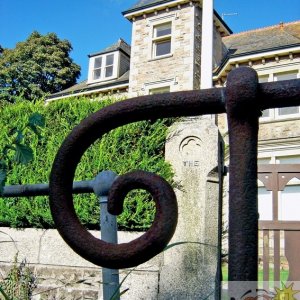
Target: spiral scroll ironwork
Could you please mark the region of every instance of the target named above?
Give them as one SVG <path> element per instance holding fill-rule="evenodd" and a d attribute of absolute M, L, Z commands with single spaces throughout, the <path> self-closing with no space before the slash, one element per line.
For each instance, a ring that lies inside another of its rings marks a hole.
<path fill-rule="evenodd" d="M 226 88 L 217 88 L 205 90 L 172 93 L 139 97 L 118 102 L 102 109 L 83 120 L 70 134 L 64 141 L 57 154 L 52 167 L 49 190 L 51 212 L 58 231 L 73 250 L 83 257 L 92 262 L 103 267 L 119 269 L 120 268 L 132 267 L 146 261 L 163 250 L 174 233 L 177 220 L 177 207 L 175 194 L 167 182 L 157 175 L 141 171 L 136 171 L 120 176 L 113 185 L 109 197 L 109 209 L 115 213 L 121 213 L 122 203 L 128 191 L 137 188 L 145 189 L 151 193 L 156 203 L 156 214 L 154 222 L 149 230 L 139 238 L 126 244 L 110 244 L 95 238 L 84 228 L 77 218 L 74 208 L 72 194 L 72 186 L 76 167 L 85 151 L 98 139 L 104 134 L 115 128 L 137 121 L 168 117 L 189 116 L 224 113 L 228 110 L 235 111 L 235 106 L 234 102 L 225 108 L 225 98 L 245 98 L 244 92 L 247 96 L 252 84 L 246 84 L 240 83 L 226 96 Z M 289 81 L 258 84 L 255 97 L 259 99 L 255 108 L 255 115 L 258 110 L 276 107 L 282 107 L 299 105 L 300 85 L 298 79 Z M 254 80 L 248 68 L 239 68 L 233 72 L 239 72 L 232 77 L 234 82 L 238 78 L 245 78 L 245 82 Z M 247 104 L 245 110 L 237 106 L 237 112 L 244 112 L 243 117 L 248 116 L 248 110 L 252 107 Z M 238 263 L 238 259 L 230 263 L 233 265 Z M 254 172 L 251 176 L 256 180 Z M 238 228 L 240 224 L 233 225 Z M 256 244 L 251 248 L 256 249 Z M 241 243 L 241 249 L 245 246 Z"/>

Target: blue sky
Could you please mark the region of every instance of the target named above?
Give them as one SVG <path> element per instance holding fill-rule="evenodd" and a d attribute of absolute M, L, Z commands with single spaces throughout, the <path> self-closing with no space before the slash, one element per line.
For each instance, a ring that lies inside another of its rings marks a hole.
<path fill-rule="evenodd" d="M 66 39 L 70 41 L 73 47 L 71 56 L 75 62 L 81 66 L 82 70 L 81 79 L 87 78 L 88 59 L 87 54 L 99 51 L 104 48 L 117 41 L 119 37 L 124 38 L 129 44 L 131 40 L 131 23 L 122 16 L 121 12 L 131 7 L 138 0 L 16 0 L 0 0 L 0 45 L 5 48 L 13 48 L 17 42 L 23 41 L 35 30 L 43 34 L 50 32 L 55 32 L 62 39 Z M 215 0 L 214 5 L 219 14 L 226 13 L 238 13 L 238 16 L 225 16 L 225 21 L 234 32 L 238 32 L 277 24 L 280 22 L 288 22 L 300 20 L 300 0 Z"/>

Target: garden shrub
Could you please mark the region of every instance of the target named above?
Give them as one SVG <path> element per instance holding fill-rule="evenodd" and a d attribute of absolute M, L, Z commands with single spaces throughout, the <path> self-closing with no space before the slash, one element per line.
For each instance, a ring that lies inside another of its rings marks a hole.
<path fill-rule="evenodd" d="M 1 118 L 0 127 L 0 150 L 3 148 L 9 136 L 10 129 L 17 126 L 22 127 L 32 113 L 40 113 L 45 117 L 46 125 L 42 130 L 43 139 L 39 140 L 35 135 L 29 135 L 25 141 L 34 151 L 34 160 L 26 165 L 15 165 L 9 173 L 6 184 L 31 184 L 48 182 L 52 163 L 59 147 L 64 139 L 72 129 L 76 125 L 85 117 L 103 107 L 113 103 L 115 99 L 107 99 L 100 101 L 91 101 L 84 98 L 63 100 L 55 101 L 45 106 L 44 103 L 30 103 L 26 101 L 11 105 L 0 107 Z M 170 165 L 164 161 L 164 146 L 167 128 L 173 120 L 167 119 L 162 120 L 137 122 L 116 129 L 107 134 L 87 150 L 77 168 L 75 176 L 75 181 L 92 179 L 102 170 L 112 170 L 118 174 L 122 174 L 135 169 L 147 170 L 159 174 L 169 181 L 173 179 Z M 39 196 L 35 197 L 0 198 L 0 226 L 48 228 L 55 227 L 49 210 L 48 197 Z M 119 229 L 143 230 L 150 226 L 154 216 L 154 205 L 149 195 L 142 191 L 132 191 L 126 199 L 123 213 L 118 218 Z M 95 229 L 99 227 L 99 207 L 97 198 L 92 194 L 74 195 L 74 206 L 81 221 L 88 229 Z"/>

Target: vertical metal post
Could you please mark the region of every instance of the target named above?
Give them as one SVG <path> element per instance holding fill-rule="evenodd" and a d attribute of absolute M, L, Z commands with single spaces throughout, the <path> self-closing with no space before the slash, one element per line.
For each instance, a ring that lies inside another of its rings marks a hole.
<path fill-rule="evenodd" d="M 226 105 L 228 120 L 230 153 L 229 176 L 229 291 L 230 289 L 230 282 L 248 282 L 252 281 L 251 290 L 256 290 L 258 257 L 257 253 L 258 247 L 258 219 L 257 196 L 257 149 L 258 129 L 259 107 L 257 102 L 258 96 L 258 79 L 256 73 L 252 68 L 239 68 L 231 72 L 228 77 L 226 93 Z"/>
<path fill-rule="evenodd" d="M 93 186 L 94 192 L 98 197 L 100 204 L 100 217 L 101 239 L 106 242 L 111 243 L 117 243 L 117 223 L 116 216 L 109 214 L 107 210 L 107 199 L 108 193 L 112 184 L 114 180 L 117 176 L 114 172 L 110 171 L 103 171 L 96 176 Z M 114 294 L 115 295 L 119 285 L 119 271 L 114 269 L 102 268 L 103 294 L 103 300 L 110 300 Z M 115 296 L 114 299 L 119 300 L 119 296 Z"/>
<path fill-rule="evenodd" d="M 218 217 L 219 221 L 218 228 L 218 263 L 216 275 L 216 288 L 215 299 L 217 300 L 221 299 L 222 287 L 222 280 L 223 282 L 222 273 L 222 242 L 223 234 L 222 236 L 223 226 L 223 190 L 224 176 L 227 176 L 227 167 L 224 166 L 224 145 L 223 140 L 219 141 L 218 162 L 218 167 L 219 189 L 219 196 Z"/>

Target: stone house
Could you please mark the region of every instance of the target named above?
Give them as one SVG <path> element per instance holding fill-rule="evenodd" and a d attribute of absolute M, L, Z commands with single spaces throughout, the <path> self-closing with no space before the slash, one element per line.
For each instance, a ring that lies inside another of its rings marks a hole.
<path fill-rule="evenodd" d="M 286 24 L 282 23 L 273 26 L 230 35 L 223 38 L 222 40 L 227 49 L 227 54 L 223 59 L 222 63 L 218 66 L 214 73 L 214 81 L 216 86 L 222 86 L 226 85 L 226 75 L 231 70 L 240 66 L 249 66 L 257 71 L 259 78 L 259 83 L 286 80 L 300 78 L 300 21 Z M 270 109 L 263 111 L 260 121 L 260 125 L 258 145 L 258 164 L 300 164 L 300 123 L 299 119 L 300 115 L 300 110 L 298 106 L 296 107 Z M 279 192 L 278 213 L 277 220 L 299 220 L 295 213 L 296 202 L 300 195 L 300 180 L 293 179 L 283 191 Z M 261 182 L 259 182 L 259 211 L 261 220 L 272 220 L 272 198 L 271 191 L 267 191 Z M 226 135 L 226 118 L 219 117 L 219 128 L 222 133 Z"/>
<path fill-rule="evenodd" d="M 132 24 L 132 37 L 131 46 L 121 39 L 111 46 L 97 53 L 89 55 L 89 66 L 88 79 L 68 89 L 50 96 L 46 101 L 52 101 L 72 96 L 87 95 L 93 97 L 100 95 L 111 94 L 132 97 L 143 95 L 199 89 L 204 87 L 202 83 L 203 64 L 206 60 L 206 48 L 202 46 L 210 36 L 212 40 L 212 67 L 205 74 L 211 73 L 211 86 L 220 87 L 226 86 L 227 75 L 233 69 L 243 66 L 256 69 L 260 83 L 300 78 L 300 21 L 289 23 L 282 23 L 267 27 L 234 34 L 215 10 L 213 16 L 212 31 L 208 32 L 204 30 L 204 18 L 202 0 L 139 0 L 134 6 L 122 13 Z M 268 109 L 264 111 L 260 119 L 260 125 L 258 147 L 258 164 L 283 165 L 300 164 L 300 107 L 296 107 Z M 300 220 L 296 209 L 300 195 L 300 181 L 299 176 L 289 181 L 283 191 L 276 191 L 278 198 L 274 200 L 274 191 L 267 190 L 263 182 L 259 180 L 258 199 L 260 221 L 292 222 Z M 218 127 L 226 143 L 227 135 L 226 115 L 218 115 L 215 119 L 215 123 Z M 278 238 L 276 244 L 282 243 Z"/>
<path fill-rule="evenodd" d="M 68 89 L 50 96 L 46 101 L 52 101 L 71 96 L 88 95 L 93 96 L 103 94 L 125 95 L 129 97 L 158 93 L 200 89 L 201 75 L 201 61 L 203 57 L 201 46 L 203 40 L 202 23 L 202 1 L 174 0 L 141 0 L 122 14 L 132 23 L 132 37 L 131 46 L 121 39 L 111 46 L 97 53 L 89 55 L 89 66 L 88 79 Z M 260 82 L 276 81 L 300 78 L 300 21 L 289 23 L 282 23 L 269 27 L 234 34 L 215 10 L 213 16 L 213 86 L 220 87 L 226 85 L 227 74 L 233 69 L 242 66 L 247 66 L 257 70 Z M 300 107 L 291 107 L 265 110 L 260 120 L 258 163 L 300 163 Z M 287 214 L 292 218 L 296 195 L 300 195 L 300 184 L 295 181 L 292 185 L 293 192 L 288 192 L 290 200 L 286 201 L 287 205 L 280 208 L 281 217 Z M 222 115 L 217 117 L 216 122 L 223 136 L 227 134 L 226 118 Z M 260 197 L 271 199 L 270 194 L 262 186 L 259 190 Z M 261 217 L 270 218 L 270 213 L 263 209 L 264 204 L 260 204 Z"/>

